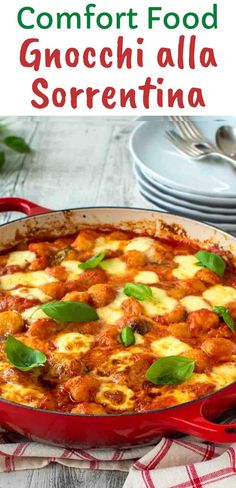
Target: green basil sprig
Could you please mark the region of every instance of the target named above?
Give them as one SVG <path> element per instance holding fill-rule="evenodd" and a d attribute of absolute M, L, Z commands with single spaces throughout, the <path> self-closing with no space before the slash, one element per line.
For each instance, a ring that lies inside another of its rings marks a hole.
<path fill-rule="evenodd" d="M 38 309 L 41 309 L 49 317 L 61 322 L 81 322 L 81 323 L 85 322 L 94 321 L 99 319 L 98 315 L 95 309 L 85 303 L 69 301 L 55 301 L 46 303 L 39 306 Z"/>
<path fill-rule="evenodd" d="M 194 370 L 195 365 L 195 361 L 185 357 L 181 356 L 170 356 L 161 358 L 154 362 L 146 372 L 146 376 L 149 381 L 157 385 L 167 385 L 178 384 L 183 382 L 191 377 Z"/>
<path fill-rule="evenodd" d="M 45 355 L 41 352 L 35 349 L 30 348 L 14 337 L 10 335 L 8 335 L 6 343 L 5 348 L 6 355 L 10 363 L 14 365 L 18 369 L 22 371 L 29 371 L 37 367 L 43 366 L 47 359 Z"/>
<path fill-rule="evenodd" d="M 3 139 L 2 142 L 5 145 L 16 152 L 21 153 L 30 153 L 30 148 L 23 138 L 15 136 L 8 136 Z"/>
<path fill-rule="evenodd" d="M 215 306 L 214 308 L 213 306 L 213 311 L 217 313 L 224 321 L 227 326 L 229 327 L 232 332 L 235 332 L 235 322 L 229 311 L 226 307 L 222 306 Z"/>
<path fill-rule="evenodd" d="M 135 343 L 135 336 L 133 331 L 131 327 L 127 326 L 123 328 L 121 333 L 120 335 L 121 341 L 127 348 Z"/>
<path fill-rule="evenodd" d="M 3 165 L 4 165 L 5 161 L 5 153 L 2 151 L 0 151 L 0 170 Z"/>
<path fill-rule="evenodd" d="M 126 283 L 124 288 L 124 292 L 127 296 L 136 298 L 136 299 L 140 301 L 149 300 L 153 298 L 153 295 L 152 290 L 149 286 L 141 284 L 127 283 Z"/>
<path fill-rule="evenodd" d="M 100 263 L 104 260 L 105 256 L 105 252 L 102 252 L 97 255 L 78 265 L 79 268 L 84 270 L 89 269 L 94 269 L 99 266 Z"/>
<path fill-rule="evenodd" d="M 223 276 L 226 268 L 226 264 L 222 257 L 214 253 L 206 251 L 200 251 L 195 254 L 195 256 L 198 260 L 200 265 L 209 269 L 214 272 L 219 276 Z"/>

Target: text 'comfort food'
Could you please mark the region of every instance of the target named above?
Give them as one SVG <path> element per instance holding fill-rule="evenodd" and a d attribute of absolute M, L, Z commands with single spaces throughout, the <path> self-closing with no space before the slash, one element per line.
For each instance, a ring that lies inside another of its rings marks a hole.
<path fill-rule="evenodd" d="M 190 401 L 220 389 L 236 380 L 236 271 L 232 257 L 215 248 L 204 250 L 191 243 L 168 241 L 118 230 L 84 229 L 76 236 L 62 237 L 52 241 L 22 243 L 14 250 L 0 254 L 0 398 L 37 408 L 80 414 L 103 414 L 137 412 L 164 408 Z"/>

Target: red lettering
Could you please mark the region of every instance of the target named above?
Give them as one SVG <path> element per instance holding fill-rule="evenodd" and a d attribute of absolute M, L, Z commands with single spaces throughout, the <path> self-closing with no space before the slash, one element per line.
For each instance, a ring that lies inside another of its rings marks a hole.
<path fill-rule="evenodd" d="M 189 57 L 189 66 L 191 69 L 195 69 L 195 56 L 196 40 L 196 36 L 191 36 L 190 42 Z"/>
<path fill-rule="evenodd" d="M 112 65 L 113 64 L 112 61 L 107 61 L 106 57 L 108 57 L 112 58 L 113 55 L 112 50 L 112 49 L 108 47 L 104 47 L 106 48 L 103 48 L 100 54 L 100 60 L 101 66 L 103 66 L 105 68 L 110 68 Z"/>
<path fill-rule="evenodd" d="M 120 104 L 122 108 L 126 107 L 128 102 L 129 102 L 131 108 L 137 108 L 136 102 L 135 98 L 136 98 L 134 89 L 130 89 L 127 93 L 124 89 L 121 89 L 120 92 Z"/>
<path fill-rule="evenodd" d="M 58 108 L 62 108 L 65 105 L 66 101 L 66 92 L 63 88 L 57 87 L 59 88 L 54 89 L 52 95 L 52 102 L 54 106 Z"/>
<path fill-rule="evenodd" d="M 77 49 L 75 48 L 69 48 L 66 52 L 65 57 L 66 63 L 69 67 L 73 67 L 73 68 L 78 66 L 79 62 L 79 53 Z"/>
<path fill-rule="evenodd" d="M 200 62 L 202 66 L 207 68 L 208 67 L 210 66 L 217 67 L 217 62 L 216 62 L 214 50 L 211 48 L 203 48 L 200 54 Z"/>
<path fill-rule="evenodd" d="M 50 49 L 45 49 L 45 66 L 47 67 L 51 67 L 53 61 L 54 61 L 55 67 L 58 68 L 62 68 L 62 66 L 60 60 L 60 51 L 59 49 L 55 49 L 55 50 L 51 52 Z"/>
<path fill-rule="evenodd" d="M 104 107 L 108 109 L 112 109 L 116 106 L 116 102 L 114 101 L 111 103 L 109 103 L 109 100 L 115 99 L 114 98 L 116 92 L 114 87 L 106 87 L 103 92 L 102 97 L 102 103 Z"/>
<path fill-rule="evenodd" d="M 96 56 L 96 52 L 94 48 L 90 47 L 89 47 L 85 49 L 83 56 L 83 61 L 84 65 L 88 68 L 93 68 L 96 64 L 96 62 L 94 61 L 90 61 L 90 57 L 95 58 Z"/>
<path fill-rule="evenodd" d="M 42 102 L 41 104 L 34 100 L 31 100 L 31 103 L 33 107 L 39 109 L 43 109 L 47 107 L 49 103 L 49 99 L 48 98 L 40 89 L 40 84 L 42 88 L 46 89 L 48 88 L 48 84 L 46 80 L 43 78 L 39 78 L 35 80 L 32 85 L 32 90 L 35 95 L 40 98 L 41 98 Z"/>
<path fill-rule="evenodd" d="M 74 87 L 72 87 L 70 91 L 71 99 L 71 105 L 73 109 L 77 109 L 78 105 L 78 98 L 80 94 L 84 93 L 84 90 L 82 89 L 77 89 Z"/>
<path fill-rule="evenodd" d="M 124 49 L 124 40 L 123 36 L 119 36 L 118 38 L 117 45 L 117 67 L 118 69 L 122 69 L 124 65 L 124 63 L 127 69 L 131 69 L 132 67 L 132 50 L 133 49 L 129 48 Z"/>
<path fill-rule="evenodd" d="M 39 42 L 39 39 L 35 38 L 30 38 L 23 42 L 20 52 L 20 62 L 23 67 L 33 67 L 35 71 L 38 71 L 40 66 L 41 58 L 41 54 L 39 50 L 37 49 L 32 50 L 29 54 L 33 56 L 33 58 L 31 62 L 27 60 L 28 49 L 31 44 L 35 42 Z"/>
<path fill-rule="evenodd" d="M 174 90 L 172 89 L 168 89 L 168 106 L 172 108 L 177 101 L 178 108 L 184 108 L 183 94 L 183 90 L 179 89 L 174 92 Z"/>
<path fill-rule="evenodd" d="M 101 92 L 100 91 L 99 89 L 93 89 L 92 87 L 88 87 L 86 90 L 87 102 L 87 106 L 89 109 L 93 109 L 93 100 L 95 95 Z"/>
<path fill-rule="evenodd" d="M 203 107 L 207 106 L 206 105 L 203 97 L 202 90 L 199 88 L 191 88 L 188 95 L 188 101 L 190 106 L 194 108 L 195 108 L 199 105 Z"/>
<path fill-rule="evenodd" d="M 144 85 L 138 86 L 139 90 L 143 91 L 143 102 L 144 108 L 149 109 L 150 107 L 150 96 L 151 90 L 156 90 L 156 86 L 151 84 L 151 77 L 147 77 L 149 78 L 146 78 Z"/>
<path fill-rule="evenodd" d="M 163 68 L 164 68 L 168 65 L 172 67 L 176 66 L 175 65 L 172 57 L 172 53 L 170 48 L 161 48 L 158 52 L 157 57 L 157 61 L 159 66 Z"/>
<path fill-rule="evenodd" d="M 185 41 L 185 37 L 183 34 L 181 37 L 180 35 L 178 46 L 178 65 L 179 69 L 184 69 L 184 53 Z"/>

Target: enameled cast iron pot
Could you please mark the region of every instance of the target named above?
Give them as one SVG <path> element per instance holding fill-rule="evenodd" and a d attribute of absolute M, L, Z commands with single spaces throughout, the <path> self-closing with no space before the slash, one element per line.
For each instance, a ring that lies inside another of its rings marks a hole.
<path fill-rule="evenodd" d="M 224 425 L 215 424 L 211 420 L 236 404 L 236 382 L 225 388 L 194 401 L 177 406 L 154 411 L 138 413 L 105 415 L 77 415 L 43 410 L 22 406 L 6 400 L 0 399 L 0 425 L 6 429 L 15 431 L 32 439 L 49 443 L 55 443 L 68 447 L 128 447 L 153 443 L 162 435 L 168 436 L 181 432 L 198 436 L 209 441 L 227 443 L 236 442 L 236 424 Z M 109 225 L 118 226 L 124 229 L 147 231 L 152 235 L 176 235 L 177 233 L 202 242 L 216 243 L 236 254 L 236 239 L 210 226 L 184 218 L 173 215 L 147 210 L 124 208 L 86 208 L 61 211 L 51 211 L 19 198 L 2 198 L 0 202 L 0 211 L 19 211 L 29 215 L 26 218 L 2 225 L 0 229 L 0 250 L 11 247 L 25 237 L 49 237 L 76 232 L 79 228 L 90 225 Z"/>

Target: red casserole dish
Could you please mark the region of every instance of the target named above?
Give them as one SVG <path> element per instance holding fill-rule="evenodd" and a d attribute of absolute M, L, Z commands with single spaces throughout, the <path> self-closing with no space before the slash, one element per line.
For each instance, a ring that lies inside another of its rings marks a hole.
<path fill-rule="evenodd" d="M 127 447 L 154 443 L 161 435 L 170 436 L 180 432 L 194 435 L 211 442 L 231 443 L 236 442 L 236 424 L 222 425 L 216 424 L 211 421 L 236 404 L 236 382 L 228 386 L 199 399 L 172 407 L 159 410 L 138 413 L 103 415 L 83 415 L 63 413 L 38 409 L 24 406 L 6 400 L 0 399 L 0 423 L 3 428 L 17 432 L 31 439 L 48 443 L 53 443 L 69 447 L 86 448 Z M 0 250 L 15 246 L 23 238 L 35 237 L 39 238 L 70 234 L 85 226 L 102 225 L 106 224 L 129 230 L 147 232 L 151 235 L 174 237 L 178 234 L 196 241 L 220 245 L 229 250 L 236 255 L 236 239 L 210 226 L 177 216 L 148 210 L 125 208 L 87 208 L 58 211 L 50 211 L 31 202 L 18 198 L 1 198 L 0 203 L 0 211 L 17 211 L 27 214 L 26 218 L 2 225 L 0 229 Z"/>

